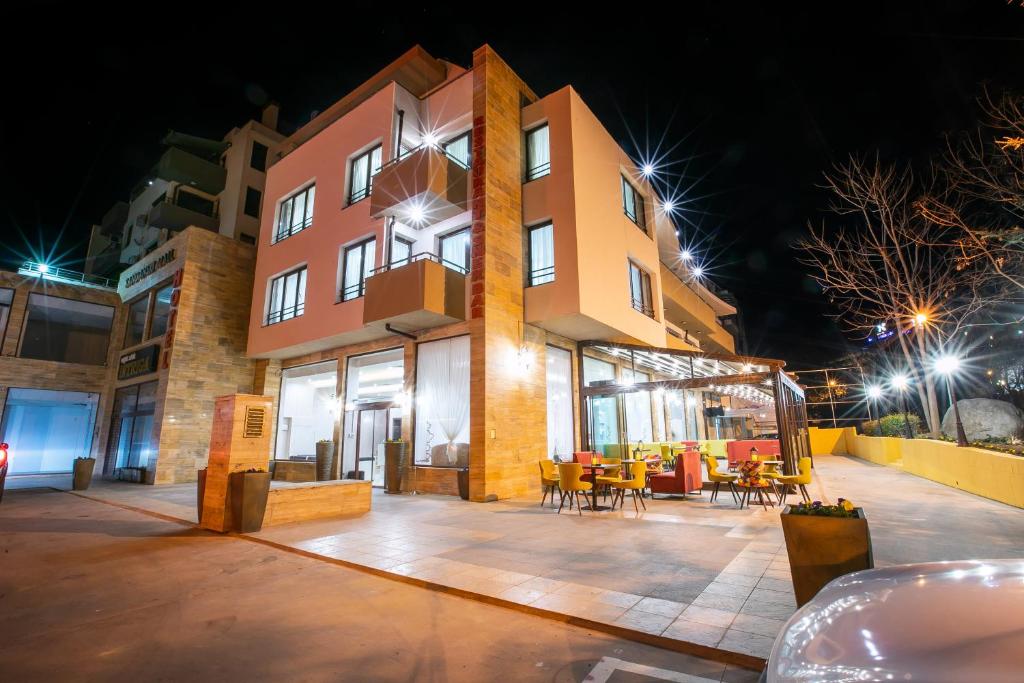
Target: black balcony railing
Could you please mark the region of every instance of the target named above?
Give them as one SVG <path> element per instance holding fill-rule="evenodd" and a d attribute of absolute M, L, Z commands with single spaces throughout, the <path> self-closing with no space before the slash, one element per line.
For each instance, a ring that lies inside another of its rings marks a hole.
<path fill-rule="evenodd" d="M 550 266 L 531 270 L 529 273 L 529 282 L 530 286 L 534 286 L 549 283 L 554 281 L 554 266 Z"/>
<path fill-rule="evenodd" d="M 385 169 L 402 161 L 428 145 L 422 144 L 419 146 L 403 151 L 396 157 L 391 159 L 383 164 L 377 173 Z M 429 146 L 439 153 L 446 157 L 457 164 L 462 168 L 467 170 L 471 168 L 471 165 L 466 163 L 453 155 L 439 145 L 435 144 Z"/>
<path fill-rule="evenodd" d="M 550 172 L 550 162 L 545 162 L 529 169 L 527 169 L 525 177 L 526 181 L 530 181 L 549 174 Z"/>
<path fill-rule="evenodd" d="M 643 302 L 643 301 L 635 298 L 631 298 L 631 304 L 634 309 L 649 317 L 654 318 L 654 311 L 652 306 Z"/>
<path fill-rule="evenodd" d="M 432 261 L 464 275 L 469 273 L 468 269 L 456 263 L 446 260 L 431 252 L 421 252 L 404 259 L 398 260 L 375 269 L 370 272 L 370 276 L 402 267 L 418 261 L 427 260 Z"/>
<path fill-rule="evenodd" d="M 340 297 L 341 301 L 349 301 L 363 296 L 365 292 L 365 283 L 366 277 L 362 278 L 356 283 L 343 288 L 340 293 Z"/>
<path fill-rule="evenodd" d="M 276 310 L 271 310 L 268 314 L 265 327 L 275 324 L 303 315 L 304 310 L 304 303 L 298 303 L 295 305 Z"/>

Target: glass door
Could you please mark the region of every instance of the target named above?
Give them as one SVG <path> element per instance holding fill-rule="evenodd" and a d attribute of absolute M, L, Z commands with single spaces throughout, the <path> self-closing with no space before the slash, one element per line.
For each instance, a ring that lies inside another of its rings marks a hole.
<path fill-rule="evenodd" d="M 590 421 L 590 440 L 592 449 L 596 452 L 609 457 L 625 457 L 622 439 L 622 402 L 621 395 L 597 395 L 588 397 Z"/>
<path fill-rule="evenodd" d="M 382 407 L 359 410 L 356 417 L 357 431 L 356 438 L 357 470 L 362 473 L 361 478 L 370 480 L 375 487 L 383 487 L 385 483 L 384 442 L 389 439 L 395 440 L 401 438 L 401 422 L 402 412 L 400 407 Z"/>

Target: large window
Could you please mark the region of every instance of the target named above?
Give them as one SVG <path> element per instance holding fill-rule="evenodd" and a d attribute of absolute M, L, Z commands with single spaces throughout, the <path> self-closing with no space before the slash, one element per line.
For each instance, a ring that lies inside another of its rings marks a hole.
<path fill-rule="evenodd" d="M 149 338 L 152 338 L 165 335 L 167 328 L 170 309 L 173 291 L 173 285 L 168 285 L 155 291 L 150 322 L 150 329 Z"/>
<path fill-rule="evenodd" d="M 471 131 L 466 132 L 444 143 L 443 148 L 447 156 L 458 162 L 459 164 L 468 169 L 471 164 Z"/>
<path fill-rule="evenodd" d="M 268 152 L 268 147 L 257 141 L 253 141 L 250 159 L 250 167 L 259 171 L 265 171 Z"/>
<path fill-rule="evenodd" d="M 337 361 L 333 361 L 284 369 L 282 376 L 274 459 L 283 460 L 315 460 L 316 442 L 320 440 L 333 440 L 335 423 L 338 412 L 337 387 Z"/>
<path fill-rule="evenodd" d="M 391 255 L 391 266 L 407 264 L 412 255 L 413 243 L 411 240 L 396 234 L 393 239 Z"/>
<path fill-rule="evenodd" d="M 167 285 L 157 290 L 151 290 L 128 305 L 128 320 L 126 328 L 124 346 L 131 347 L 153 338 L 163 336 L 166 332 L 171 300 L 174 285 Z"/>
<path fill-rule="evenodd" d="M 548 224 L 529 228 L 528 234 L 529 256 L 529 262 L 528 285 L 533 286 L 553 282 L 555 278 L 554 269 L 554 257 L 553 224 Z"/>
<path fill-rule="evenodd" d="M 10 474 L 30 474 L 71 471 L 75 457 L 89 457 L 99 394 L 93 393 L 17 388 L 11 387 L 8 393 L 3 418 L 2 441 L 13 445 L 10 454 Z"/>
<path fill-rule="evenodd" d="M 471 262 L 471 229 L 466 228 L 439 238 L 439 254 L 445 266 L 459 270 L 464 273 L 469 273 Z"/>
<path fill-rule="evenodd" d="M 143 341 L 145 333 L 145 328 L 149 304 L 149 293 L 130 303 L 128 307 L 128 317 L 125 334 L 124 347 L 130 347 L 138 344 Z"/>
<path fill-rule="evenodd" d="M 566 460 L 571 459 L 574 448 L 572 373 L 571 353 L 567 350 L 547 345 L 546 352 L 547 424 L 548 446 L 548 457 Z"/>
<path fill-rule="evenodd" d="M 302 315 L 304 311 L 304 303 L 307 272 L 307 268 L 305 266 L 273 279 L 270 288 L 270 301 L 267 318 L 267 325 L 278 323 Z"/>
<path fill-rule="evenodd" d="M 375 239 L 371 238 L 364 242 L 344 248 L 343 263 L 341 301 L 348 301 L 363 296 L 365 289 L 365 280 L 374 268 L 375 254 Z"/>
<path fill-rule="evenodd" d="M 34 293 L 29 296 L 26 324 L 19 356 L 26 358 L 96 365 L 105 365 L 114 313 L 114 307 Z"/>
<path fill-rule="evenodd" d="M 14 290 L 7 288 L 0 288 L 0 348 L 2 344 L 5 334 L 7 325 L 9 319 L 11 306 L 13 301 Z"/>
<path fill-rule="evenodd" d="M 312 225 L 315 195 L 315 184 L 306 188 L 287 198 L 280 203 L 274 242 L 280 241 L 305 229 Z"/>
<path fill-rule="evenodd" d="M 158 382 L 152 381 L 119 389 L 115 394 L 113 412 L 112 427 L 107 460 L 103 471 L 109 475 L 114 469 L 133 468 L 147 468 L 156 463 L 158 443 L 154 436 L 154 420 Z"/>
<path fill-rule="evenodd" d="M 631 304 L 634 309 L 652 318 L 654 317 L 654 312 L 650 274 L 632 262 L 629 262 L 629 275 L 631 299 Z"/>
<path fill-rule="evenodd" d="M 258 218 L 260 214 L 261 192 L 254 188 L 247 186 L 243 212 L 250 217 Z"/>
<path fill-rule="evenodd" d="M 548 125 L 545 124 L 526 132 L 526 163 L 525 180 L 529 181 L 550 174 L 550 157 Z"/>
<path fill-rule="evenodd" d="M 367 197 L 372 191 L 372 177 L 381 170 L 382 156 L 382 146 L 379 144 L 370 150 L 352 159 L 351 164 L 350 180 L 349 203 L 355 203 Z"/>
<path fill-rule="evenodd" d="M 642 441 L 650 444 L 654 439 L 653 433 L 651 392 L 645 390 L 624 394 L 626 425 L 626 436 L 628 442 Z M 651 376 L 647 373 L 624 368 L 621 371 L 621 383 L 641 383 L 650 381 Z"/>
<path fill-rule="evenodd" d="M 417 464 L 443 466 L 468 466 L 469 447 L 470 379 L 470 347 L 468 335 L 419 344 L 417 348 L 414 460 Z"/>
<path fill-rule="evenodd" d="M 645 205 L 643 197 L 637 189 L 622 175 L 621 180 L 622 187 L 623 207 L 625 215 L 646 233 L 646 220 Z"/>
<path fill-rule="evenodd" d="M 615 364 L 587 356 L 584 356 L 583 363 L 583 373 L 587 386 L 593 386 L 595 382 L 600 382 L 613 381 L 616 379 L 615 372 Z"/>

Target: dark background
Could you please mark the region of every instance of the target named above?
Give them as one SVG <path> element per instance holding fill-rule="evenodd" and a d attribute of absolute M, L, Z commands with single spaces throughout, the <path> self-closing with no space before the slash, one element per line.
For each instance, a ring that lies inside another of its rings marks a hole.
<path fill-rule="evenodd" d="M 1023 78 L 1024 8 L 998 0 L 959 2 L 817 3 L 809 8 L 717 2 L 677 4 L 670 14 L 633 5 L 604 25 L 583 25 L 579 17 L 605 13 L 593 4 L 587 14 L 560 15 L 543 7 L 523 16 L 529 22 L 465 24 L 469 14 L 421 9 L 353 15 L 346 4 L 240 9 L 220 16 L 208 6 L 162 6 L 150 17 L 143 6 L 102 14 L 56 5 L 6 11 L 8 31 L 0 51 L 4 67 L 0 138 L 2 261 L 9 267 L 29 257 L 80 269 L 90 226 L 146 172 L 160 152 L 159 141 L 168 128 L 217 139 L 257 114 L 268 98 L 280 102 L 285 133 L 305 122 L 417 42 L 433 54 L 468 67 L 475 47 L 489 42 L 540 96 L 570 83 L 631 154 L 672 147 L 666 191 L 678 191 L 687 210 L 678 223 L 697 241 L 715 281 L 738 295 L 752 353 L 784 358 L 795 368 L 821 365 L 841 354 L 847 344 L 791 247 L 810 221 L 821 222 L 828 197 L 818 188 L 823 170 L 852 152 L 880 153 L 884 159 L 924 162 L 942 146 L 942 134 L 973 125 L 976 95 L 982 82 L 1018 88 Z"/>

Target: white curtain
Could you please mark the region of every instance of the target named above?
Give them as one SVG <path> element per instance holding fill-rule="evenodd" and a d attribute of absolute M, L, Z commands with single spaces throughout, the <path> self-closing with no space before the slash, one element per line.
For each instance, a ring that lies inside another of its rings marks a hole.
<path fill-rule="evenodd" d="M 419 344 L 417 352 L 415 461 L 422 464 L 438 464 L 436 460 L 432 463 L 432 450 L 439 445 L 447 445 L 447 464 L 455 465 L 459 444 L 469 444 L 470 343 L 468 335 L 454 338 Z"/>
<path fill-rule="evenodd" d="M 554 264 L 553 224 L 549 224 L 544 226 L 531 229 L 529 234 L 530 238 L 530 276 L 529 280 L 531 285 L 538 285 L 554 281 Z"/>
<path fill-rule="evenodd" d="M 564 460 L 570 458 L 573 451 L 574 436 L 573 427 L 571 356 L 569 351 L 550 346 L 546 350 L 547 425 L 548 457 L 558 456 Z"/>
<path fill-rule="evenodd" d="M 527 157 L 528 165 L 527 169 L 528 179 L 549 173 L 550 156 L 549 149 L 549 133 L 547 124 L 528 132 L 527 137 Z"/>
<path fill-rule="evenodd" d="M 651 395 L 649 391 L 638 391 L 633 393 L 628 393 L 624 395 L 625 404 L 627 441 L 631 442 L 642 441 L 649 444 L 654 441 L 652 418 L 652 408 Z M 650 381 L 650 375 L 643 372 L 635 372 L 623 367 L 621 381 L 626 382 L 640 383 Z"/>

